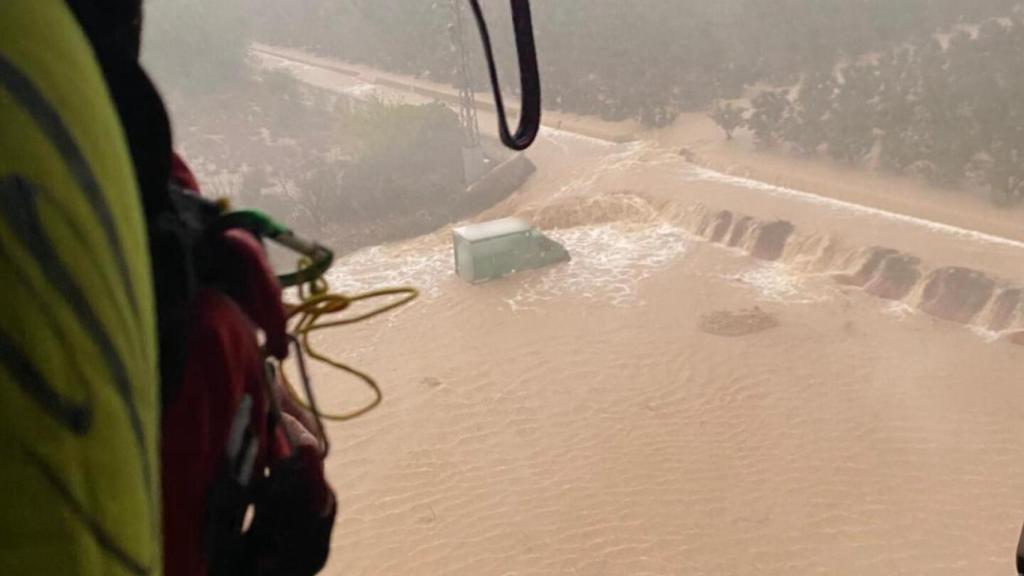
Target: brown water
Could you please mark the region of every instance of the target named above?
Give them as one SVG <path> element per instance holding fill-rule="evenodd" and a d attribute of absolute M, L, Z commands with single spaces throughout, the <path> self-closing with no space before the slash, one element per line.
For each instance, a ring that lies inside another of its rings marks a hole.
<path fill-rule="evenodd" d="M 540 169 L 524 191 L 481 217 L 528 216 L 566 244 L 576 259 L 567 265 L 472 288 L 454 277 L 446 233 L 363 251 L 344 259 L 332 274 L 333 286 L 352 291 L 393 284 L 416 284 L 425 294 L 417 304 L 391 317 L 324 336 L 320 344 L 381 378 L 386 396 L 383 406 L 362 420 L 330 428 L 334 447 L 328 470 L 341 499 L 329 574 L 838 574 L 1003 574 L 1013 572 L 1012 557 L 1024 512 L 1024 401 L 1016 373 L 1024 350 L 1004 340 L 1023 323 L 1018 289 L 1024 244 L 928 219 L 931 211 L 889 212 L 728 176 L 689 165 L 668 146 L 649 143 L 613 144 L 549 130 L 531 154 Z M 323 402 L 337 409 L 367 400 L 358 386 L 328 372 L 316 371 Z"/>

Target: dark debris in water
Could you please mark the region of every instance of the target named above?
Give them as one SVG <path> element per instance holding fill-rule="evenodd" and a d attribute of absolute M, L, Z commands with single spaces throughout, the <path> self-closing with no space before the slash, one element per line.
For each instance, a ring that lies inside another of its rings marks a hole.
<path fill-rule="evenodd" d="M 779 321 L 775 315 L 756 306 L 754 308 L 739 310 L 724 310 L 712 312 L 702 316 L 700 323 L 700 329 L 704 332 L 712 335 L 724 337 L 740 337 L 764 332 L 779 326 Z"/>

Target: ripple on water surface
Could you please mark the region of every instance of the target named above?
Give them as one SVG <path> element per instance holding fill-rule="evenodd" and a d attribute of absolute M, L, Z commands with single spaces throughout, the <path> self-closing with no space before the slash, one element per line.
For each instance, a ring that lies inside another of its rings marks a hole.
<path fill-rule="evenodd" d="M 512 309 L 530 309 L 544 301 L 569 295 L 608 303 L 615 306 L 629 306 L 641 304 L 637 291 L 640 282 L 666 267 L 685 254 L 693 239 L 681 228 L 667 224 L 617 222 L 550 231 L 549 235 L 564 245 L 573 257 L 572 262 L 502 281 L 509 291 L 506 301 Z M 454 279 L 452 247 L 435 235 L 406 243 L 369 248 L 342 258 L 328 276 L 332 289 L 352 293 L 388 286 L 414 286 L 421 290 L 424 298 L 435 298 L 441 295 L 444 283 Z"/>

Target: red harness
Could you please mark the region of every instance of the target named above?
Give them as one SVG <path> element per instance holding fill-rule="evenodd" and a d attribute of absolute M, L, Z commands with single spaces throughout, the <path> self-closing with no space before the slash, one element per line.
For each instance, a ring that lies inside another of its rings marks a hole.
<path fill-rule="evenodd" d="M 315 435 L 301 422 L 308 416 L 286 399 L 267 371 L 267 355 L 280 360 L 288 355 L 285 313 L 280 288 L 258 239 L 242 230 L 228 230 L 215 239 L 219 281 L 201 284 L 190 303 L 184 376 L 174 396 L 164 408 L 161 440 L 165 573 L 170 576 L 218 576 L 223 573 L 268 574 L 315 574 L 324 564 L 334 512 L 334 495 L 324 478 L 323 465 Z M 182 188 L 198 190 L 195 179 L 180 158 L 174 157 L 173 181 Z M 252 523 L 245 527 L 245 515 L 252 508 Z M 259 346 L 257 331 L 264 335 L 264 347 Z"/>

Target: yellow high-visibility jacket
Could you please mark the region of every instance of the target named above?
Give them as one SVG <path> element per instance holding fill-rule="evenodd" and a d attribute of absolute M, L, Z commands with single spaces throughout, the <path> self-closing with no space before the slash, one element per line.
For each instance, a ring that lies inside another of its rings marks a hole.
<path fill-rule="evenodd" d="M 138 190 L 124 133 L 90 45 L 62 0 L 3 0 L 0 4 L 0 575 L 70 575 L 157 574 L 161 572 L 159 495 L 157 345 L 148 247 Z"/>

